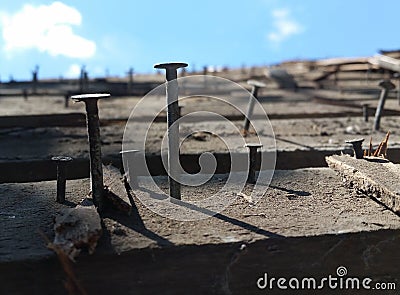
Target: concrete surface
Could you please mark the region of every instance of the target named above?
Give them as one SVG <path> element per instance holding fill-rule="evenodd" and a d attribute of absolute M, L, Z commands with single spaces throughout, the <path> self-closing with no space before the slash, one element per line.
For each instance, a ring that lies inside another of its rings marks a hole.
<path fill-rule="evenodd" d="M 346 266 L 349 276 L 370 277 L 376 282 L 395 282 L 400 287 L 399 216 L 362 194 L 344 187 L 341 178 L 327 168 L 307 168 L 325 165 L 325 156 L 350 150 L 344 141 L 356 137 L 372 137 L 375 148 L 387 132 L 391 131 L 388 155 L 393 162 L 400 162 L 399 122 L 398 115 L 400 108 L 396 99 L 396 91 L 391 92 L 385 106 L 392 116 L 384 116 L 381 121 L 382 132 L 372 133 L 373 111 L 368 123 L 362 122 L 361 103 L 369 103 L 372 108 L 376 107 L 379 95 L 378 80 L 389 77 L 385 72 L 342 71 L 316 83 L 314 79 L 327 71 L 315 62 L 286 63 L 286 69 L 294 78 L 299 87 L 298 91 L 279 89 L 276 83 L 265 78 L 265 67 L 245 68 L 212 73 L 235 81 L 245 87 L 249 78 L 264 81 L 268 87 L 259 92 L 259 101 L 270 116 L 277 147 L 277 168 L 282 169 L 306 168 L 295 170 L 280 170 L 276 172 L 271 184 L 260 202 L 253 204 L 240 196 L 221 213 L 197 222 L 183 222 L 164 218 L 147 209 L 134 197 L 131 217 L 110 209 L 103 217 L 104 233 L 94 255 L 80 255 L 73 267 L 76 275 L 89 294 L 282 294 L 276 290 L 259 290 L 256 286 L 257 279 L 267 272 L 271 277 L 322 277 L 335 274 L 339 266 Z M 46 248 L 41 232 L 53 240 L 53 218 L 57 211 L 68 206 L 74 206 L 89 192 L 87 135 L 84 127 L 55 127 L 43 126 L 38 128 L 1 128 L 0 133 L 0 179 L 9 178 L 7 183 L 0 184 L 0 223 L 2 230 L 0 237 L 0 294 L 64 294 L 65 276 L 55 254 Z M 17 96 L 30 83 L 3 83 L 0 88 L 0 116 L 84 113 L 84 103 L 71 103 L 69 108 L 64 108 L 64 96 L 50 95 L 54 89 L 41 89 L 45 95 L 29 96 L 27 100 Z M 104 161 L 118 162 L 126 119 L 141 97 L 126 96 L 103 100 L 99 103 Z M 182 145 L 183 162 L 196 164 L 198 155 L 206 150 L 217 153 L 220 165 L 228 165 L 225 146 L 213 136 L 206 136 L 203 141 L 190 136 Z M 67 204 L 61 205 L 55 202 L 56 181 L 27 182 L 27 179 L 55 179 L 55 168 L 49 160 L 52 155 L 72 155 L 75 159 L 67 176 L 76 179 L 67 181 Z M 152 126 L 148 140 L 149 163 L 156 175 L 163 174 L 159 159 L 160 143 L 166 127 L 166 123 L 158 122 Z M 217 111 L 224 115 L 237 117 L 237 111 L 204 97 L 195 97 L 184 102 L 183 114 L 201 110 Z M 205 197 L 219 190 L 227 175 L 215 175 L 211 182 L 201 187 L 183 189 L 183 201 Z M 295 290 L 295 294 L 375 294 L 377 290 L 325 290 Z M 143 118 L 166 102 L 163 94 L 149 97 L 151 103 L 142 112 Z M 219 89 L 217 94 L 226 97 L 233 103 L 243 103 L 249 98 Z M 137 81 L 163 83 L 164 75 L 136 75 Z M 210 121 L 199 124 L 185 123 L 183 129 L 215 127 L 219 122 Z M 166 177 L 154 177 L 163 190 L 167 190 Z M 221 195 L 233 199 L 241 189 L 233 189 Z M 236 140 L 237 136 L 220 127 L 224 137 Z M 241 142 L 233 147 L 234 152 L 244 152 Z M 111 80 L 120 85 L 128 80 L 115 78 Z M 249 195 L 252 186 L 246 186 L 242 193 Z M 268 143 L 264 148 L 267 152 L 275 147 Z M 66 90 L 53 81 L 51 87 Z M 246 140 L 251 141 L 255 139 L 251 134 Z M 241 120 L 233 123 L 240 127 Z"/>
<path fill-rule="evenodd" d="M 134 215 L 129 217 L 110 210 L 104 217 L 105 232 L 93 256 L 80 256 L 75 266 L 78 277 L 89 291 L 99 290 L 96 277 L 104 278 L 104 263 L 108 265 L 107 287 L 122 291 L 119 281 L 133 275 L 126 286 L 126 293 L 135 293 L 135 289 L 147 293 L 156 292 L 161 286 L 175 286 L 166 294 L 178 294 L 189 288 L 188 281 L 194 278 L 190 271 L 198 271 L 198 280 L 191 285 L 215 294 L 230 294 L 225 288 L 238 295 L 240 290 L 252 293 L 256 291 L 254 283 L 258 276 L 265 269 L 280 275 L 286 267 L 286 273 L 292 271 L 296 274 L 301 269 L 319 275 L 322 269 L 334 271 L 334 267 L 345 264 L 356 273 L 395 280 L 400 256 L 395 252 L 381 252 L 382 247 L 391 249 L 400 239 L 400 220 L 398 216 L 365 196 L 344 187 L 334 172 L 326 168 L 277 171 L 270 186 L 261 201 L 253 205 L 240 196 L 224 211 L 210 218 L 195 222 L 181 222 L 163 218 L 147 209 L 135 197 Z M 62 290 L 61 280 L 63 276 L 52 252 L 47 249 L 39 230 L 52 239 L 52 222 L 54 214 L 65 205 L 55 203 L 55 181 L 20 184 L 0 184 L 1 200 L 1 226 L 3 230 L 0 246 L 0 265 L 3 275 L 0 284 L 5 291 L 26 290 L 31 274 L 17 284 L 14 272 L 3 273 L 5 269 L 17 270 L 23 274 L 33 268 L 46 277 L 46 285 L 33 284 L 35 290 L 44 293 Z M 85 196 L 89 188 L 88 179 L 67 181 L 67 206 L 72 206 Z M 204 187 L 183 189 L 183 197 L 204 197 L 204 192 L 216 191 L 221 184 L 223 174 Z M 236 269 L 233 264 L 240 247 L 247 249 Z M 148 276 L 158 278 L 159 287 L 149 285 Z M 227 277 L 222 276 L 230 266 L 228 260 L 232 260 L 232 273 Z M 165 178 L 157 177 L 160 186 L 165 187 Z M 246 268 L 248 273 L 242 279 L 238 277 Z M 243 192 L 248 194 L 252 186 L 246 186 Z M 206 285 L 209 281 L 220 282 L 216 285 Z M 176 272 L 179 277 L 170 277 Z M 220 264 L 220 259 L 227 261 Z M 192 266 L 184 265 L 191 262 Z M 132 272 L 127 271 L 132 266 Z"/>

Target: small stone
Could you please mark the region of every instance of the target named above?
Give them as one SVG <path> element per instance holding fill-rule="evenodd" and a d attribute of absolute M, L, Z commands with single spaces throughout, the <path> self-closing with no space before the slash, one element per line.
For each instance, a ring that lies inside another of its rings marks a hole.
<path fill-rule="evenodd" d="M 102 233 L 101 221 L 97 211 L 94 205 L 85 205 L 87 206 L 78 205 L 74 208 L 63 209 L 56 217 L 54 226 L 55 236 L 53 243 L 54 245 L 59 247 L 73 261 L 79 254 L 82 248 L 87 248 L 90 254 L 92 254 L 96 248 L 98 239 L 101 237 Z"/>

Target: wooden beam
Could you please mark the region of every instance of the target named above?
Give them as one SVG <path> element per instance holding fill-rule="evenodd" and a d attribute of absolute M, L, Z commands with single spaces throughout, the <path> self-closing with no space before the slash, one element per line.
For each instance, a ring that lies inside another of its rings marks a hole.
<path fill-rule="evenodd" d="M 348 155 L 334 155 L 325 158 L 329 167 L 337 172 L 342 178 L 345 185 L 363 193 L 382 204 L 394 212 L 400 215 L 400 165 L 394 164 L 386 159 L 373 157 L 367 157 L 363 159 L 357 159 Z"/>
<path fill-rule="evenodd" d="M 369 59 L 369 63 L 371 63 L 371 64 L 379 67 L 384 69 L 396 72 L 400 72 L 400 60 L 395 58 L 383 55 L 378 55 Z"/>
<path fill-rule="evenodd" d="M 363 64 L 368 63 L 368 58 L 366 57 L 355 57 L 353 58 L 334 58 L 319 60 L 315 62 L 315 65 L 318 66 L 325 66 L 323 67 L 330 66 L 335 66 L 340 65 L 338 66 L 344 65 Z"/>

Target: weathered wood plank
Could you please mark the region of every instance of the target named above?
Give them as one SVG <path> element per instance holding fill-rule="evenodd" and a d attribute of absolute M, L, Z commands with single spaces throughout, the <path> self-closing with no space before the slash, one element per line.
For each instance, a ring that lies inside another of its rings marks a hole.
<path fill-rule="evenodd" d="M 329 167 L 337 172 L 342 178 L 344 184 L 364 193 L 386 206 L 397 214 L 400 214 L 400 165 L 396 165 L 389 161 L 381 158 L 369 157 L 362 159 L 356 159 L 347 155 L 332 155 L 334 156 L 325 157 Z"/>
<path fill-rule="evenodd" d="M 387 70 L 395 71 L 396 72 L 400 72 L 400 60 L 395 58 L 383 55 L 378 55 L 369 59 L 369 61 L 371 64 Z"/>
<path fill-rule="evenodd" d="M 280 69 L 270 69 L 265 72 L 266 76 L 276 82 L 279 86 L 279 88 L 284 89 L 292 89 L 294 90 L 298 88 L 298 85 L 293 76 L 284 69 L 278 68 Z"/>
<path fill-rule="evenodd" d="M 340 65 L 338 66 L 353 64 L 364 64 L 368 62 L 368 58 L 364 57 L 353 57 L 349 58 L 332 58 L 320 60 L 316 61 L 315 64 L 317 66 L 333 66 Z"/>

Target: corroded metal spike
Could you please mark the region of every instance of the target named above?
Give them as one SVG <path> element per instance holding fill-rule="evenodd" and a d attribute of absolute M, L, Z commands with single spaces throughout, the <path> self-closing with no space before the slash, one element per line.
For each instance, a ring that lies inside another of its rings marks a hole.
<path fill-rule="evenodd" d="M 371 156 L 372 152 L 372 135 L 370 138 L 369 148 L 368 152 L 368 156 Z"/>
<path fill-rule="evenodd" d="M 358 159 L 362 159 L 363 157 L 362 143 L 364 140 L 364 138 L 359 138 L 361 139 L 356 139 L 344 141 L 347 143 L 351 144 L 353 148 L 354 152 L 354 156 Z"/>

